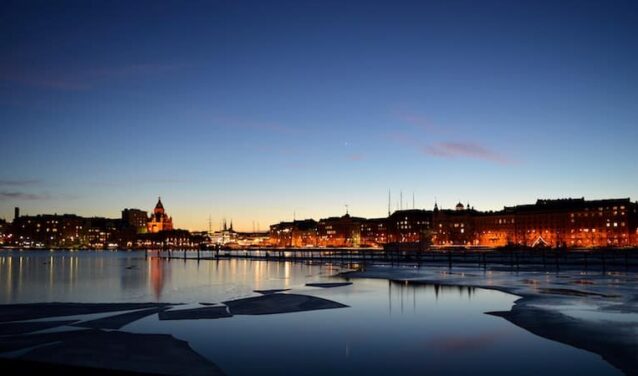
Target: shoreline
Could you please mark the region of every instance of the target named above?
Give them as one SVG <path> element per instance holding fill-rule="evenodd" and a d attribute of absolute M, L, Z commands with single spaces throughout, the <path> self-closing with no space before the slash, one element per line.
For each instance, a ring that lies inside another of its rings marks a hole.
<path fill-rule="evenodd" d="M 467 267 L 450 271 L 443 268 L 419 268 L 403 266 L 370 266 L 358 271 L 343 272 L 338 275 L 347 279 L 368 278 L 385 279 L 399 283 L 478 288 L 498 291 L 518 297 L 509 311 L 485 312 L 487 314 L 504 318 L 513 324 L 533 334 L 599 355 L 611 365 L 627 375 L 638 375 L 638 340 L 635 335 L 638 330 L 638 292 L 632 285 L 638 280 L 638 273 L 599 273 L 576 271 L 563 271 L 552 273 L 544 271 L 519 271 L 485 270 Z M 613 319 L 599 317 L 603 313 L 612 315 Z"/>
<path fill-rule="evenodd" d="M 597 270 L 638 271 L 638 250 L 631 248 L 621 249 L 559 250 L 495 249 L 408 251 L 391 251 L 375 249 L 345 248 L 252 248 L 236 250 L 162 249 L 22 249 L 0 248 L 0 255 L 16 255 L 23 252 L 45 253 L 68 252 L 75 253 L 108 252 L 138 254 L 148 258 L 191 260 L 205 260 L 238 259 L 292 262 L 319 262 L 361 265 L 387 264 L 401 266 L 440 266 L 445 265 L 449 268 L 455 267 L 504 268 L 523 270 L 527 269 L 558 270 L 576 269 L 584 271 Z"/>

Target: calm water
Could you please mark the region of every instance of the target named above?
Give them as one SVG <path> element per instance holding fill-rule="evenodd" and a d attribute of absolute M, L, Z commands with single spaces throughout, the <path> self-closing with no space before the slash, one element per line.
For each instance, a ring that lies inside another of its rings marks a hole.
<path fill-rule="evenodd" d="M 332 275 L 339 271 L 338 267 L 247 260 L 195 261 L 144 259 L 143 253 L 123 252 L 35 252 L 1 251 L 0 256 L 0 303 L 13 303 L 63 301 L 86 302 L 181 302 L 186 303 L 215 302 L 254 295 L 253 289 L 291 288 L 294 293 L 314 295 L 346 304 L 349 308 L 262 316 L 238 316 L 215 320 L 160 321 L 154 315 L 125 326 L 122 330 L 140 333 L 167 333 L 187 341 L 199 353 L 218 365 L 229 375 L 261 373 L 321 375 L 326 373 L 341 374 L 473 374 L 477 372 L 504 375 L 570 374 L 593 375 L 620 374 L 597 355 L 533 335 L 500 318 L 484 314 L 489 311 L 509 310 L 517 297 L 494 291 L 477 289 L 406 285 L 380 280 L 356 279 L 353 285 L 329 289 L 305 287 L 306 282 L 343 281 Z"/>

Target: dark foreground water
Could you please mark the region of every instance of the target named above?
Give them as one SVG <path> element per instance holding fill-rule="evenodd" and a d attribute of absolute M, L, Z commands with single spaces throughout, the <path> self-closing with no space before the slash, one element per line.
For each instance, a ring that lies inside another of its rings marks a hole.
<path fill-rule="evenodd" d="M 344 279 L 332 276 L 341 270 L 337 266 L 313 265 L 243 260 L 197 261 L 145 259 L 142 252 L 72 252 L 0 251 L 0 303 L 75 302 L 131 302 L 210 303 L 256 295 L 254 289 L 291 289 L 292 293 L 317 296 L 344 304 L 348 308 L 256 316 L 241 316 L 212 320 L 159 321 L 156 314 L 124 326 L 123 331 L 135 333 L 165 333 L 188 342 L 194 350 L 216 364 L 228 375 L 261 374 L 452 374 L 544 375 L 560 374 L 603 375 L 620 373 L 597 355 L 533 335 L 501 318 L 484 314 L 490 311 L 508 311 L 517 297 L 492 290 L 456 287 L 417 286 L 370 279 L 355 279 L 352 285 L 325 289 L 305 286 L 307 282 L 338 282 Z"/>

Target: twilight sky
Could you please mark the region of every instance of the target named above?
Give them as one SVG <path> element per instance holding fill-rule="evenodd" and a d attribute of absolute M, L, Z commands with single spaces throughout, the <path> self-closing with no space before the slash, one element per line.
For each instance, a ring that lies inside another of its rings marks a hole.
<path fill-rule="evenodd" d="M 12 220 L 14 205 L 27 214 L 60 213 L 117 217 L 125 206 L 152 210 L 159 195 L 178 228 L 205 229 L 211 214 L 215 229 L 223 218 L 232 219 L 238 229 L 249 230 L 283 220 L 344 214 L 346 203 L 353 215 L 375 217 L 387 214 L 389 188 L 395 210 L 402 190 L 405 207 L 412 207 L 412 193 L 418 208 L 431 208 L 436 198 L 442 207 L 451 207 L 461 200 L 485 211 L 544 198 L 577 197 L 638 197 L 638 1 L 383 1 L 81 1 L 4 1 L 0 2 L 0 216 Z"/>

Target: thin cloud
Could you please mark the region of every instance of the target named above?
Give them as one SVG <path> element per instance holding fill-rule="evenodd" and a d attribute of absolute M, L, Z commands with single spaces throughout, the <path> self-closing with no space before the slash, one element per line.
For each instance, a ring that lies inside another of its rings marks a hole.
<path fill-rule="evenodd" d="M 445 133 L 446 129 L 436 125 L 429 119 L 422 115 L 414 113 L 401 111 L 403 112 L 396 112 L 395 115 L 399 120 L 410 125 L 428 133 L 433 133 L 438 134 Z"/>
<path fill-rule="evenodd" d="M 511 164 L 513 161 L 499 153 L 477 143 L 451 142 L 441 142 L 423 147 L 423 152 L 428 155 L 443 158 L 451 159 L 462 158 L 466 158 L 482 160 L 503 164 Z"/>
<path fill-rule="evenodd" d="M 17 180 L 5 179 L 0 179 L 0 186 L 7 186 L 11 187 L 24 186 L 31 186 L 39 184 L 41 182 L 40 180 L 32 179 Z"/>
<path fill-rule="evenodd" d="M 48 199 L 50 196 L 31 193 L 22 192 L 14 191 L 0 191 L 0 199 L 5 200 L 41 200 Z"/>

